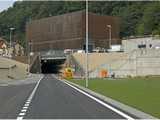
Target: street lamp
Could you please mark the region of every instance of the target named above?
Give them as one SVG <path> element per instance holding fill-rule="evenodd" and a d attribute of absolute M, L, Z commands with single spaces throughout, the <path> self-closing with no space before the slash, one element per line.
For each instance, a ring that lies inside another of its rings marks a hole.
<path fill-rule="evenodd" d="M 15 28 L 10 28 L 10 50 L 11 50 L 11 47 L 12 47 L 12 32 Z M 12 57 L 10 52 L 10 57 Z M 11 52 L 11 51 L 10 51 Z"/>
<path fill-rule="evenodd" d="M 109 47 L 111 50 L 111 38 L 112 40 L 111 36 L 113 36 L 111 34 L 112 30 L 111 32 L 112 28 L 112 26 L 111 25 L 107 25 L 107 26 L 109 29 Z"/>
<path fill-rule="evenodd" d="M 9 56 L 11 60 L 12 56 L 11 53 L 12 41 L 12 31 L 16 28 L 9 28 L 10 30 L 10 56 Z M 9 77 L 11 74 L 11 67 L 13 66 L 10 66 L 9 69 Z"/>
<path fill-rule="evenodd" d="M 31 58 L 30 57 L 34 56 L 34 52 L 31 51 L 31 42 L 29 42 L 28 45 L 28 76 L 30 72 L 30 68 Z"/>
<path fill-rule="evenodd" d="M 29 54 L 28 63 L 28 75 L 30 73 L 30 69 L 31 59 L 30 57 L 34 56 L 34 52 L 30 52 Z"/>
<path fill-rule="evenodd" d="M 86 65 L 85 78 L 86 82 L 85 83 L 86 85 L 84 86 L 88 87 L 88 0 L 86 0 L 86 47 L 85 45 L 86 49 L 86 54 L 85 52 L 86 56 L 85 59 L 86 57 Z"/>

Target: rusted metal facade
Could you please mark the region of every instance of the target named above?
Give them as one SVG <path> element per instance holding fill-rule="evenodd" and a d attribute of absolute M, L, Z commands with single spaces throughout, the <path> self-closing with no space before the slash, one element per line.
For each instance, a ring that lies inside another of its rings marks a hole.
<path fill-rule="evenodd" d="M 77 11 L 79 12 L 75 12 L 62 15 L 45 18 L 39 20 L 35 20 L 31 22 L 28 23 L 26 27 L 26 35 L 27 39 L 30 44 L 32 51 L 41 51 L 51 49 L 82 49 L 85 44 L 85 38 L 86 32 L 85 34 L 86 24 L 85 11 Z M 115 17 L 107 16 L 101 16 L 91 13 L 89 13 L 89 22 L 88 20 L 89 26 L 89 44 L 93 45 L 93 47 L 99 47 L 108 48 L 109 34 L 109 30 L 107 29 L 107 25 L 111 25 L 112 27 L 112 44 L 118 44 L 120 43 L 119 34 L 119 18 Z"/>
<path fill-rule="evenodd" d="M 109 27 L 108 29 L 107 25 L 111 25 L 111 44 L 120 44 L 121 42 L 119 37 L 119 33 L 120 23 L 119 25 L 120 19 L 117 17 L 109 16 L 105 16 L 97 15 L 93 13 L 89 13 L 89 21 L 88 19 L 89 25 L 89 39 L 90 43 L 92 43 L 94 47 L 109 48 Z"/>

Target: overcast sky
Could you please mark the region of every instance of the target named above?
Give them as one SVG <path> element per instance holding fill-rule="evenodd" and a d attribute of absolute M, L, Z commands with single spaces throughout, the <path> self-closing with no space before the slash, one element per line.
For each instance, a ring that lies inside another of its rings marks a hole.
<path fill-rule="evenodd" d="M 7 9 L 12 6 L 15 0 L 0 0 L 0 12 L 1 12 L 6 9 Z"/>

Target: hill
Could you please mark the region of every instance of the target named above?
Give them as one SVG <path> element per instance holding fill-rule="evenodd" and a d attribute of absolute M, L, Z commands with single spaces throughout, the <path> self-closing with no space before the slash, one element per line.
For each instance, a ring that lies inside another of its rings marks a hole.
<path fill-rule="evenodd" d="M 160 35 L 160 1 L 106 1 L 99 2 L 97 1 L 93 2 L 93 1 L 89 3 L 89 10 L 95 13 L 103 15 L 108 15 L 117 16 L 121 17 L 121 25 L 120 36 L 122 37 L 143 35 L 158 34 Z"/>
<path fill-rule="evenodd" d="M 89 3 L 89 11 L 92 12 L 103 15 L 110 15 L 117 16 L 121 17 L 121 23 L 120 36 L 123 37 L 131 36 L 144 35 L 156 34 L 160 34 L 160 1 L 139 1 L 135 2 L 131 1 L 92 1 L 90 2 Z M 19 41 L 24 47 L 25 45 L 25 26 L 26 22 L 33 20 L 51 16 L 63 14 L 65 13 L 77 11 L 85 9 L 85 2 L 79 1 L 18 1 L 14 3 L 13 7 L 11 7 L 7 10 L 4 11 L 0 13 L 0 36 L 2 36 L 6 39 L 9 40 L 9 28 L 11 27 L 15 27 L 16 29 L 14 32 L 14 39 Z"/>
<path fill-rule="evenodd" d="M 80 1 L 75 2 L 69 1 L 71 2 L 63 1 L 18 1 L 14 3 L 13 7 L 11 7 L 7 10 L 4 11 L 0 13 L 0 36 L 2 36 L 6 39 L 9 40 L 9 28 L 12 27 L 16 28 L 14 32 L 14 40 L 19 40 L 20 43 L 24 46 L 25 46 L 25 24 L 29 21 L 46 17 L 63 14 L 65 13 L 72 12 L 80 10 L 83 10 L 85 7 L 85 2 L 78 2 Z M 1 2 L 3 2 L 2 0 Z"/>

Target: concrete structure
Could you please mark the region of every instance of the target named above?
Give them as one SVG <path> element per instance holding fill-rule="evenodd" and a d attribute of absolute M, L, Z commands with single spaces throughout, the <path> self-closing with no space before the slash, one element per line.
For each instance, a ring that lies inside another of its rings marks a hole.
<path fill-rule="evenodd" d="M 22 63 L 17 61 L 2 57 L 0 57 L 0 80 L 15 79 L 24 79 L 27 75 L 27 64 Z"/>
<path fill-rule="evenodd" d="M 40 67 L 43 68 L 47 62 L 51 63 L 58 64 L 57 60 L 61 61 L 65 59 L 66 55 L 56 54 L 58 56 L 55 56 L 54 52 L 62 51 L 63 53 L 65 49 L 76 50 L 80 50 L 85 49 L 86 31 L 85 33 L 86 27 L 86 15 L 85 11 L 77 11 L 79 12 L 74 12 L 52 17 L 45 18 L 38 20 L 34 20 L 26 24 L 26 38 L 29 44 L 28 45 L 28 53 L 33 52 L 40 55 L 41 56 L 37 57 L 41 59 L 34 59 L 30 60 L 31 71 L 37 72 L 38 72 Z M 103 16 L 97 15 L 93 13 L 89 13 L 88 16 L 89 41 L 89 51 L 90 51 L 94 48 L 98 47 L 107 49 L 109 46 L 109 30 L 106 25 L 110 25 L 112 30 L 111 29 L 112 44 L 120 44 L 121 42 L 119 38 L 119 19 L 118 17 L 108 16 Z M 40 60 L 38 63 L 35 61 L 31 61 L 34 60 Z M 31 65 L 36 65 L 36 67 L 35 67 Z M 37 63 L 38 64 L 31 64 L 33 63 Z M 38 71 L 36 71 L 36 69 L 34 68 L 37 68 Z M 52 64 L 48 65 L 46 66 L 52 66 L 50 65 Z"/>
<path fill-rule="evenodd" d="M 136 49 L 138 50 L 133 50 L 132 52 L 126 53 L 123 52 L 119 53 L 90 53 L 89 56 L 89 76 L 94 78 L 96 77 L 100 77 L 99 75 L 101 70 L 104 69 L 105 69 L 109 72 L 109 76 L 110 76 L 114 73 L 116 77 L 138 76 L 156 75 L 160 75 L 160 49 L 148 49 L 142 50 Z M 75 69 L 75 74 L 79 76 L 83 76 L 84 75 L 85 67 L 85 54 L 75 53 L 77 54 L 73 54 L 73 56 L 72 61 L 73 59 L 72 65 Z"/>
<path fill-rule="evenodd" d="M 0 55 L 4 56 L 8 54 L 7 43 L 4 39 L 0 38 Z"/>
<path fill-rule="evenodd" d="M 99 74 L 102 69 L 106 69 L 109 73 L 110 76 L 115 73 L 116 77 L 138 76 L 155 75 L 160 75 L 160 39 L 158 38 L 150 37 L 147 37 L 143 38 L 137 38 L 125 40 L 122 40 L 122 45 L 124 52 L 120 52 L 119 54 L 118 52 L 112 53 L 102 53 L 96 54 L 98 53 L 93 53 L 89 54 L 89 73 L 90 77 L 99 77 Z M 76 66 L 81 66 L 81 71 L 85 69 L 85 55 L 81 54 L 74 54 L 73 57 L 76 64 L 77 62 Z M 141 47 L 142 44 L 142 49 Z"/>
<path fill-rule="evenodd" d="M 151 49 L 155 48 L 155 49 L 159 47 L 160 49 L 160 38 L 152 37 L 142 37 L 138 38 L 135 38 L 122 40 L 122 47 L 124 51 L 124 52 L 128 52 L 128 53 L 136 49 L 140 49 L 138 47 L 142 45 L 146 46 L 144 47 L 148 49 L 149 49 L 153 48 Z"/>

